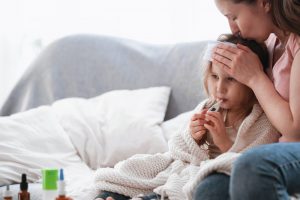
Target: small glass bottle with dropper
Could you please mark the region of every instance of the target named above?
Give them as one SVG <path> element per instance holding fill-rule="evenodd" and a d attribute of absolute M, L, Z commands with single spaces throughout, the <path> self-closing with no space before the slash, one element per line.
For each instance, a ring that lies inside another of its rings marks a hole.
<path fill-rule="evenodd" d="M 11 192 L 8 184 L 6 187 L 6 189 L 3 193 L 3 200 L 12 200 L 13 199 L 12 190 Z"/>
<path fill-rule="evenodd" d="M 28 191 L 28 184 L 26 176 L 26 174 L 22 174 L 20 186 L 20 192 L 18 194 L 18 200 L 30 200 L 30 193 Z"/>

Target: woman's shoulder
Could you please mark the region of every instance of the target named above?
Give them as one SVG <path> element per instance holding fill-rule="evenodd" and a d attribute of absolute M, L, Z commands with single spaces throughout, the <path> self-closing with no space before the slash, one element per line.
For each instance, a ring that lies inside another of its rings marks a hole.
<path fill-rule="evenodd" d="M 289 49 L 290 49 L 291 52 L 295 55 L 300 49 L 300 35 L 293 33 L 291 33 L 289 37 L 288 44 L 287 44 Z"/>
<path fill-rule="evenodd" d="M 292 42 L 295 43 L 300 44 L 300 35 L 299 35 L 295 33 L 291 33 L 290 36 Z"/>

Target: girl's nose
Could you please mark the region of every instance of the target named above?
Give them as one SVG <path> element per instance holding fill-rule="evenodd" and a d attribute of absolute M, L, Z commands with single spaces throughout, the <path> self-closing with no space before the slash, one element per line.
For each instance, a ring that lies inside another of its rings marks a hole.
<path fill-rule="evenodd" d="M 226 90 L 226 88 L 223 82 L 224 81 L 219 81 L 217 85 L 217 92 L 220 93 L 224 93 Z"/>

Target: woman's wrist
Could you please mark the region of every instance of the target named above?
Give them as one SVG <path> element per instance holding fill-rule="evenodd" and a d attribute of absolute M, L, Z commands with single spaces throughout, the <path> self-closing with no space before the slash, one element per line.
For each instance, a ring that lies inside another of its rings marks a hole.
<path fill-rule="evenodd" d="M 263 72 L 261 73 L 260 73 L 255 76 L 254 76 L 250 79 L 249 80 L 247 84 L 246 85 L 252 89 L 254 92 L 256 87 L 260 87 L 263 83 L 264 84 L 265 81 L 270 81 L 269 77 Z"/>

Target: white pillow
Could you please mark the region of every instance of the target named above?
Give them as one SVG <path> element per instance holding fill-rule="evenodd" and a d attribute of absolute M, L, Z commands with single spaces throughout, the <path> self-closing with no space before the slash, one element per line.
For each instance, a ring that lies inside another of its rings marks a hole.
<path fill-rule="evenodd" d="M 169 141 L 169 140 L 172 136 L 180 131 L 185 130 L 186 126 L 188 126 L 191 118 L 193 114 L 195 111 L 193 110 L 191 111 L 182 113 L 177 116 L 162 123 L 161 126 L 163 130 L 164 135 L 167 141 Z"/>
<path fill-rule="evenodd" d="M 69 136 L 80 156 L 88 166 L 94 169 L 101 167 L 112 167 L 118 162 L 138 153 L 155 153 L 167 151 L 167 142 L 164 137 L 160 124 L 163 122 L 170 94 L 170 87 L 154 87 L 145 89 L 131 90 L 122 90 L 112 91 L 88 100 L 77 98 L 61 100 L 52 105 L 60 120 L 60 123 Z"/>
<path fill-rule="evenodd" d="M 58 122 L 55 114 L 51 111 L 51 107 L 47 106 L 44 106 L 7 117 L 0 117 L 0 185 L 2 185 L 20 182 L 22 173 L 26 173 L 29 181 L 35 181 L 40 178 L 41 168 L 51 167 L 59 168 L 69 165 L 77 164 L 82 162 L 71 142 L 68 136 Z"/>

